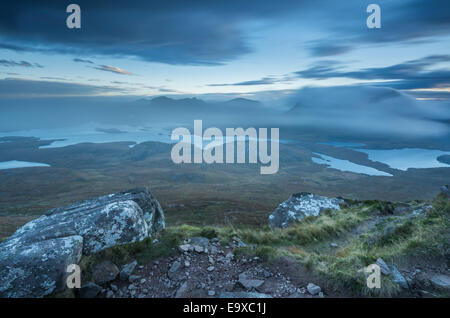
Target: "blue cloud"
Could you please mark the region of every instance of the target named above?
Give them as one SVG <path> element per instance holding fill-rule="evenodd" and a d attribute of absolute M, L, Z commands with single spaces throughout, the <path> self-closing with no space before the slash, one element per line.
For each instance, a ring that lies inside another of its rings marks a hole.
<path fill-rule="evenodd" d="M 93 1 L 81 0 L 77 1 L 82 11 L 82 28 L 77 30 L 65 28 L 65 5 L 57 1 L 39 1 L 24 0 L 11 2 L 0 2 L 0 48 L 18 51 L 56 52 L 81 56 L 106 55 L 116 57 L 129 56 L 144 60 L 170 64 L 199 65 L 219 65 L 238 58 L 254 50 L 249 39 L 252 23 L 261 23 L 265 25 L 278 25 L 291 22 L 302 23 L 304 32 L 321 30 L 325 37 L 309 48 L 314 56 L 329 56 L 345 53 L 358 43 L 377 43 L 401 41 L 423 41 L 436 36 L 448 34 L 450 27 L 450 3 L 445 0 L 407 0 L 399 2 L 379 0 L 382 11 L 383 27 L 375 32 L 365 27 L 366 7 L 368 2 L 321 0 L 290 1 L 286 0 L 272 1 L 257 0 L 235 1 L 185 0 L 157 1 L 142 0 L 118 1 L 114 2 L 105 0 Z M 330 38 L 334 44 L 330 45 L 323 44 Z"/>
<path fill-rule="evenodd" d="M 437 69 L 429 70 L 429 68 L 440 63 L 450 62 L 450 55 L 432 55 L 423 58 L 409 61 L 385 67 L 368 68 L 354 71 L 340 71 L 341 65 L 335 61 L 321 61 L 304 70 L 295 72 L 298 77 L 302 78 L 319 79 L 317 80 L 332 78 L 348 78 L 362 80 L 394 80 L 391 82 L 385 82 L 378 84 L 380 85 L 402 89 L 432 88 L 437 87 L 450 86 L 450 69 Z"/>

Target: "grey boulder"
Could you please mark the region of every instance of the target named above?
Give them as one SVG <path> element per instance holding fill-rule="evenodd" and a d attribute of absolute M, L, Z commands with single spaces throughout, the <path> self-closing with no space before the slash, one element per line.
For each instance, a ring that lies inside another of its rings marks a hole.
<path fill-rule="evenodd" d="M 299 221 L 308 216 L 318 216 L 323 211 L 329 209 L 336 210 L 340 210 L 340 204 L 346 203 L 344 200 L 337 198 L 330 198 L 305 192 L 293 194 L 289 199 L 281 203 L 273 212 L 269 217 L 269 226 L 272 228 L 278 227 L 283 229 L 294 222 Z"/>
<path fill-rule="evenodd" d="M 90 282 L 89 282 L 82 286 L 81 287 L 79 293 L 80 298 L 93 298 L 97 296 L 102 290 L 102 287 L 94 283 Z"/>
<path fill-rule="evenodd" d="M 66 206 L 50 210 L 40 217 L 26 224 L 20 228 L 9 238 L 0 244 L 0 297 L 42 297 L 65 288 L 66 269 L 69 264 L 78 264 L 82 255 L 90 255 L 113 246 L 130 243 L 142 240 L 165 227 L 164 214 L 159 203 L 147 188 L 140 188 L 103 196 L 94 199 L 82 201 Z"/>
<path fill-rule="evenodd" d="M 321 291 L 321 287 L 318 286 L 312 283 L 310 283 L 307 285 L 307 289 L 310 294 L 313 295 L 319 294 Z"/>
<path fill-rule="evenodd" d="M 392 265 L 390 266 L 392 277 L 392 281 L 400 286 L 401 288 L 406 289 L 409 287 L 407 282 L 403 275 L 402 275 L 394 265 Z"/>
<path fill-rule="evenodd" d="M 137 261 L 133 261 L 132 263 L 127 264 L 123 266 L 120 272 L 120 279 L 126 281 L 127 281 L 137 265 Z"/>
<path fill-rule="evenodd" d="M 94 281 L 97 283 L 101 284 L 106 283 L 112 281 L 116 279 L 119 273 L 119 270 L 116 265 L 112 263 L 113 262 L 107 260 L 100 263 L 94 266 L 92 273 Z"/>
<path fill-rule="evenodd" d="M 0 297 L 15 298 L 30 297 L 35 298 L 39 298 L 64 289 L 68 275 L 67 268 L 70 264 L 76 264 L 80 261 L 82 253 L 83 239 L 81 236 L 76 235 L 58 238 L 50 238 L 42 241 L 34 242 L 21 246 L 14 246 L 3 244 L 0 247 Z"/>
<path fill-rule="evenodd" d="M 431 278 L 431 282 L 435 288 L 446 291 L 450 291 L 450 277 L 446 275 L 436 275 Z"/>
<path fill-rule="evenodd" d="M 382 258 L 378 258 L 375 264 L 379 266 L 382 273 L 386 275 L 390 275 L 391 273 L 391 271 L 389 267 L 384 261 Z"/>

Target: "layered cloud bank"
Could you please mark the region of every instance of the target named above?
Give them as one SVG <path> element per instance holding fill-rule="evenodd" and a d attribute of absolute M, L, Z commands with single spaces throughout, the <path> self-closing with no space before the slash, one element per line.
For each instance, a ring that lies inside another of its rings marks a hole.
<path fill-rule="evenodd" d="M 296 104 L 287 114 L 286 123 L 326 129 L 335 129 L 372 134 L 390 135 L 390 134 L 414 137 L 428 137 L 449 135 L 450 131 L 449 123 L 450 117 L 450 103 L 446 101 L 439 102 L 433 101 L 418 101 L 411 96 L 390 88 L 363 86 L 346 86 L 340 87 L 306 88 L 300 90 L 288 98 L 288 103 Z"/>

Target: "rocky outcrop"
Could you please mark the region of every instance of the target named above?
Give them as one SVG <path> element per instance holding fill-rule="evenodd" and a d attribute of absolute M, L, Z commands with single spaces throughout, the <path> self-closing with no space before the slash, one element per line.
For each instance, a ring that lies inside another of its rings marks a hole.
<path fill-rule="evenodd" d="M 0 297 L 41 297 L 50 294 L 54 291 L 59 289 L 63 289 L 67 276 L 66 270 L 68 265 L 72 264 L 76 264 L 81 260 L 83 238 L 77 235 L 64 237 L 48 239 L 40 242 L 33 242 L 23 246 L 19 245 L 0 246 Z"/>
<path fill-rule="evenodd" d="M 446 291 L 450 291 L 450 276 L 439 274 L 440 275 L 435 275 L 431 278 L 431 282 L 434 287 L 440 290 Z"/>
<path fill-rule="evenodd" d="M 150 235 L 165 227 L 164 213 L 159 203 L 147 188 L 138 188 L 130 190 L 103 196 L 94 199 L 77 202 L 68 206 L 61 207 L 47 211 L 44 215 L 49 216 L 59 214 L 72 215 L 81 213 L 86 214 L 91 214 L 90 211 L 107 206 L 107 205 L 130 200 L 135 202 L 139 206 L 142 211 L 143 217 L 146 223 L 147 223 L 148 233 Z"/>
<path fill-rule="evenodd" d="M 57 291 L 64 289 L 67 275 L 66 271 L 68 264 L 78 264 L 82 255 L 89 255 L 110 247 L 142 240 L 165 227 L 164 215 L 161 206 L 147 188 L 140 188 L 75 203 L 71 205 L 47 211 L 44 215 L 28 223 L 19 229 L 9 238 L 0 244 L 0 297 L 43 297 Z"/>
<path fill-rule="evenodd" d="M 447 197 L 448 198 L 450 198 L 450 190 L 448 185 L 443 185 L 441 188 L 441 194 Z"/>
<path fill-rule="evenodd" d="M 290 198 L 279 205 L 269 217 L 269 225 L 273 228 L 278 227 L 282 228 L 286 227 L 292 223 L 300 220 L 308 216 L 317 216 L 323 211 L 329 209 L 340 210 L 339 204 L 343 204 L 344 200 L 337 198 L 330 198 L 309 193 L 303 192 L 301 193 L 293 194 Z"/>

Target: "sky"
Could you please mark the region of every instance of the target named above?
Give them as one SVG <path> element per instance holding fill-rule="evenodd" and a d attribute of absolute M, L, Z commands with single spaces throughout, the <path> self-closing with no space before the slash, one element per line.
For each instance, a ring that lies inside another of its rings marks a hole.
<path fill-rule="evenodd" d="M 405 92 L 418 99 L 448 100 L 450 93 L 450 4 L 449 0 L 369 0 L 355 0 L 339 1 L 332 0 L 276 1 L 254 0 L 206 0 L 54 1 L 49 0 L 33 1 L 0 2 L 0 99 L 23 97 L 27 98 L 71 96 L 130 95 L 154 96 L 159 95 L 239 96 L 261 98 L 289 94 L 307 87 L 323 87 L 365 85 L 388 87 Z M 69 29 L 66 25 L 66 8 L 72 2 L 81 7 L 81 29 Z M 381 29 L 369 29 L 366 24 L 367 5 L 377 3 L 381 9 Z"/>

